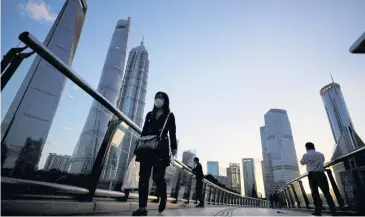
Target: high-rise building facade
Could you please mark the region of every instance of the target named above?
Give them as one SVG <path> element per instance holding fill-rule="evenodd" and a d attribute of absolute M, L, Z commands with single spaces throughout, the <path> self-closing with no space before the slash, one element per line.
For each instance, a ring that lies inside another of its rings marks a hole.
<path fill-rule="evenodd" d="M 47 158 L 44 168 L 46 171 L 54 169 L 54 170 L 58 170 L 62 172 L 67 172 L 68 169 L 71 161 L 71 156 L 67 155 L 61 155 L 53 153 L 50 153 Z"/>
<path fill-rule="evenodd" d="M 196 156 L 196 150 L 186 150 L 188 151 L 184 151 L 182 157 L 182 163 L 186 165 L 192 167 L 190 168 L 194 168 L 194 159 Z"/>
<path fill-rule="evenodd" d="M 39 56 L 36 56 L 3 120 L 1 126 L 2 146 L 7 146 L 8 151 L 8 155 L 4 162 L 3 167 L 15 169 L 14 165 L 28 141 L 36 141 L 39 146 L 37 150 L 42 152 L 46 140 L 66 82 L 66 77 Z M 70 67 L 72 64 L 86 15 L 87 7 L 85 0 L 67 0 L 64 4 L 49 32 L 43 44 L 54 54 Z M 38 168 L 39 159 L 32 159 L 32 165 L 28 164 L 27 168 L 34 170 Z M 36 155 L 40 158 L 42 155 Z"/>
<path fill-rule="evenodd" d="M 333 82 L 321 88 L 320 92 L 325 108 L 326 113 L 330 124 L 335 143 L 334 152 L 332 158 L 337 158 L 349 153 L 354 150 L 361 147 L 363 145 L 357 141 L 357 135 L 354 128 L 348 109 L 343 96 L 340 85 L 334 82 Z"/>
<path fill-rule="evenodd" d="M 297 156 L 294 143 L 290 122 L 286 111 L 281 109 L 271 109 L 264 115 L 265 122 L 265 126 L 260 128 L 263 156 L 264 169 L 263 174 L 265 183 L 265 191 L 266 197 L 271 194 L 275 193 L 279 188 L 295 178 L 299 176 L 299 170 Z"/>
<path fill-rule="evenodd" d="M 112 113 L 106 109 L 96 101 L 94 100 L 90 110 L 82 132 L 80 135 L 79 140 L 72 154 L 70 172 L 73 173 L 79 173 L 86 174 L 90 172 L 93 164 L 105 135 L 109 121 L 111 121 Z M 126 55 L 128 38 L 130 26 L 130 18 L 127 20 L 118 20 L 108 50 L 103 69 L 97 90 L 100 93 L 110 102 L 115 106 L 118 106 L 118 101 L 120 94 L 120 89 L 121 89 Z M 117 147 L 112 147 L 110 152 L 114 151 Z M 109 164 L 104 167 L 109 169 Z M 106 164 L 112 163 L 109 160 Z M 114 169 L 116 165 L 114 161 Z"/>
<path fill-rule="evenodd" d="M 219 175 L 219 162 L 217 161 L 208 161 L 207 164 L 207 173 L 215 177 L 216 179 Z"/>
<path fill-rule="evenodd" d="M 365 145 L 364 143 L 358 135 L 355 130 L 346 104 L 339 84 L 333 82 L 321 88 L 320 92 L 325 108 L 325 109 L 330 125 L 335 143 L 334 150 L 332 156 L 332 158 L 327 160 L 334 160 L 355 150 Z M 344 177 L 340 177 L 346 174 L 346 170 L 343 164 L 337 164 L 333 166 L 334 176 L 336 180 L 337 185 L 342 195 L 346 195 L 345 194 L 343 186 L 342 181 Z"/>
<path fill-rule="evenodd" d="M 143 38 L 140 45 L 132 49 L 129 53 L 128 59 L 121 89 L 119 108 L 124 114 L 140 127 L 142 127 L 144 116 L 143 118 L 146 97 L 149 66 L 149 55 L 147 50 L 144 45 Z M 136 141 L 139 136 L 137 133 L 131 130 L 127 130 L 121 144 L 117 154 L 118 158 L 118 166 L 117 179 L 120 180 L 124 177 L 130 161 L 133 156 L 133 151 L 136 145 Z"/>
<path fill-rule="evenodd" d="M 227 187 L 229 186 L 228 177 L 226 176 L 221 176 L 221 175 L 217 177 L 217 181 Z"/>
<path fill-rule="evenodd" d="M 243 175 L 245 197 L 246 196 L 250 197 L 257 196 L 257 191 L 255 175 L 255 168 L 254 159 L 252 158 L 243 158 L 242 161 L 242 165 L 243 171 L 242 169 Z"/>
<path fill-rule="evenodd" d="M 241 181 L 240 164 L 238 163 L 229 163 L 229 167 L 227 168 L 228 186 L 229 188 L 238 192 L 241 194 Z"/>

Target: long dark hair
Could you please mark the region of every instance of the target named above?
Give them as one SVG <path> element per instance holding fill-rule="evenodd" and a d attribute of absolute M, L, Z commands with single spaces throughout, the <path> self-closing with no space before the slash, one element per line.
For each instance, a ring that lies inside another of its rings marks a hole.
<path fill-rule="evenodd" d="M 170 103 L 169 98 L 167 94 L 163 92 L 157 92 L 155 96 L 155 100 L 157 96 L 157 95 L 161 95 L 164 100 L 164 104 L 163 104 L 162 108 L 165 114 L 169 113 L 170 111 L 169 105 Z M 157 112 L 158 108 L 154 105 L 152 112 L 155 113 Z"/>

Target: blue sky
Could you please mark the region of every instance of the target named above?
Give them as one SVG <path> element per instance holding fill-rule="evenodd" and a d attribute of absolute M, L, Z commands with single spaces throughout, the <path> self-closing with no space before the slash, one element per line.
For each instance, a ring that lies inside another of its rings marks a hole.
<path fill-rule="evenodd" d="M 88 1 L 88 12 L 72 68 L 95 88 L 98 84 L 109 43 L 117 20 L 131 18 L 131 28 L 128 44 L 128 51 L 139 44 L 144 35 L 150 61 L 150 68 L 145 113 L 152 107 L 154 94 L 160 90 L 166 91 L 171 99 L 171 107 L 176 116 L 178 136 L 180 140 L 180 158 L 183 150 L 196 149 L 198 156 L 204 161 L 219 159 L 221 166 L 228 166 L 228 162 L 241 162 L 242 157 L 255 157 L 258 188 L 262 192 L 260 160 L 262 156 L 259 129 L 264 123 L 263 115 L 271 108 L 279 108 L 287 110 L 291 124 L 298 157 L 304 153 L 304 143 L 310 140 L 329 158 L 333 148 L 334 142 L 319 91 L 325 85 L 330 82 L 329 69 L 341 87 L 356 130 L 360 136 L 365 137 L 365 84 L 365 73 L 364 56 L 350 54 L 348 50 L 352 43 L 365 31 L 365 1 L 360 0 L 346 1 L 288 1 L 243 1 L 239 0 L 221 1 L 200 0 L 196 1 L 131 1 L 111 0 L 107 1 Z M 2 0 L 2 33 L 1 54 L 18 44 L 17 36 L 24 31 L 28 31 L 43 41 L 64 1 Z M 92 99 L 68 81 L 52 126 L 45 151 L 71 154 L 82 128 Z M 25 61 L 2 95 L 2 118 L 12 100 L 33 59 Z"/>

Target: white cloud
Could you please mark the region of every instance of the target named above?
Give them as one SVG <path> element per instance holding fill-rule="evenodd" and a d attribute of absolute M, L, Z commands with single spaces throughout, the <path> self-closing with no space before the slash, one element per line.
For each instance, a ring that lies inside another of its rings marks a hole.
<path fill-rule="evenodd" d="M 27 15 L 31 18 L 36 20 L 39 21 L 53 22 L 56 18 L 55 14 L 51 12 L 50 7 L 51 6 L 45 4 L 43 0 L 28 0 L 28 4 L 19 4 L 18 6 L 19 12 L 21 16 L 25 16 Z"/>
<path fill-rule="evenodd" d="M 54 141 L 49 141 L 48 140 L 47 145 L 52 146 L 56 146 L 56 142 Z"/>
<path fill-rule="evenodd" d="M 63 128 L 66 130 L 72 130 L 72 128 L 64 126 Z"/>

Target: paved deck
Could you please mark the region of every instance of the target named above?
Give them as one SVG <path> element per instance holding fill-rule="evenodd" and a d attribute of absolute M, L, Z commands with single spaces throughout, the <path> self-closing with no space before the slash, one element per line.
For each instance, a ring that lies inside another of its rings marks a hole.
<path fill-rule="evenodd" d="M 204 208 L 195 208 L 173 209 L 169 209 L 165 210 L 162 214 L 159 214 L 157 210 L 154 209 L 149 211 L 148 215 L 151 216 L 310 216 L 310 212 L 300 211 L 296 211 L 284 209 L 279 210 L 275 209 L 263 208 L 252 208 L 248 207 L 244 208 L 232 207 L 208 207 Z M 102 213 L 95 213 L 91 215 L 104 216 L 131 216 L 131 211 L 129 210 L 127 211 L 118 212 Z M 327 216 L 324 212 L 322 216 Z"/>

